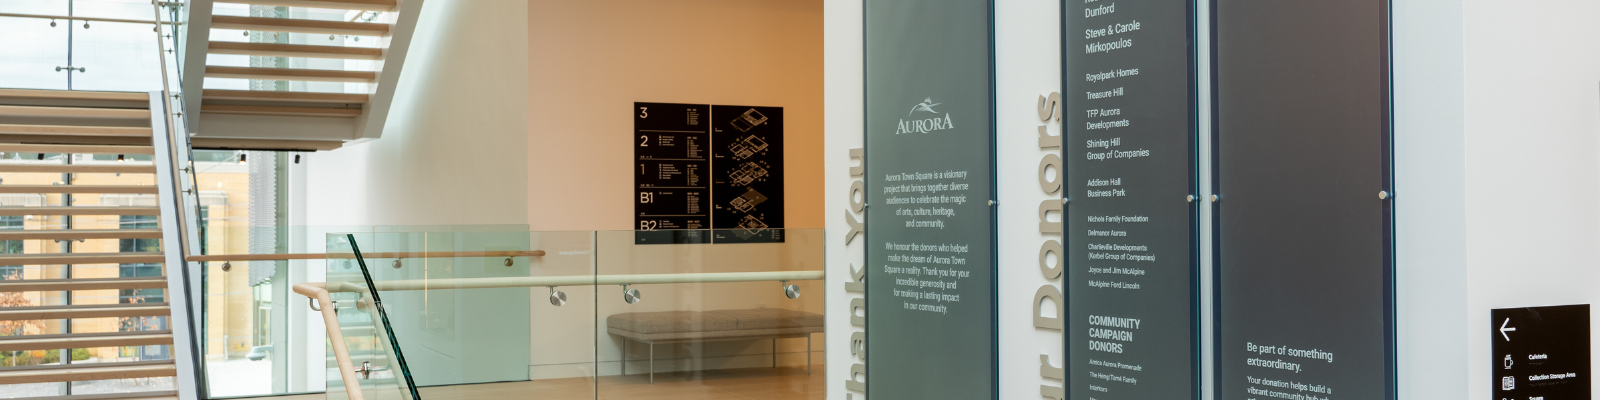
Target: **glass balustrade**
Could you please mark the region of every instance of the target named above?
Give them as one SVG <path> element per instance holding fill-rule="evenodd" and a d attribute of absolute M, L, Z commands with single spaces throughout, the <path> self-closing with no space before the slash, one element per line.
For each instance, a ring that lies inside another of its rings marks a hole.
<path fill-rule="evenodd" d="M 152 27 L 156 11 L 150 1 L 138 0 L 7 0 L 0 3 L 0 37 L 6 37 L 7 46 L 0 46 L 0 88 L 145 92 L 161 90 L 160 56 Z"/>
<path fill-rule="evenodd" d="M 738 243 L 684 244 L 640 244 L 639 237 L 659 232 L 611 231 L 531 232 L 495 227 L 377 227 L 356 233 L 329 233 L 328 289 L 339 302 L 339 322 L 355 368 L 396 368 L 391 351 L 403 353 L 412 379 L 410 388 L 390 389 L 408 382 L 388 375 L 360 379 L 359 390 L 417 392 L 418 396 L 455 399 L 500 398 L 579 399 L 610 398 L 823 398 L 823 230 L 791 229 L 756 235 L 743 231 L 709 232 Z M 374 310 L 346 311 L 348 301 L 364 308 L 360 295 L 376 288 L 389 322 L 374 321 Z M 359 262 L 335 259 L 331 252 L 340 241 L 352 238 L 360 249 Z M 331 399 L 349 395 L 331 363 L 327 388 Z M 372 282 L 369 286 L 353 276 L 363 271 Z M 385 347 L 392 332 L 395 349 Z M 337 359 L 330 346 L 328 360 Z"/>

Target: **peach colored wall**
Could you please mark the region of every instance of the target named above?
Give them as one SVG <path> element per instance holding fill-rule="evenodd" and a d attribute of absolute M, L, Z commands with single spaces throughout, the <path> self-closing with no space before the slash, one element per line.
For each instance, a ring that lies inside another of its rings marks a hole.
<path fill-rule="evenodd" d="M 786 228 L 822 228 L 822 197 L 823 94 L 822 1 L 754 0 L 573 0 L 529 2 L 529 105 L 528 173 L 529 223 L 533 230 L 629 230 L 633 222 L 632 102 L 696 103 L 785 107 Z"/>

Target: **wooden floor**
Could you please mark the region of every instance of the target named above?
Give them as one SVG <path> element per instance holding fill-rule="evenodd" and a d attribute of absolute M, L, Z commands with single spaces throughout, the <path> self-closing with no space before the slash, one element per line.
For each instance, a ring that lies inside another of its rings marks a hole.
<path fill-rule="evenodd" d="M 596 399 L 613 400 L 729 400 L 769 399 L 774 400 L 820 400 L 825 398 L 825 383 L 822 365 L 815 365 L 811 375 L 807 375 L 805 369 L 792 367 L 718 370 L 675 373 L 656 373 L 654 384 L 650 384 L 648 375 L 609 376 L 601 377 L 597 388 L 592 378 L 576 378 L 435 387 L 424 387 L 419 391 L 423 400 L 557 399 L 562 400 Z M 308 395 L 273 397 L 272 400 L 324 400 L 325 395 Z"/>

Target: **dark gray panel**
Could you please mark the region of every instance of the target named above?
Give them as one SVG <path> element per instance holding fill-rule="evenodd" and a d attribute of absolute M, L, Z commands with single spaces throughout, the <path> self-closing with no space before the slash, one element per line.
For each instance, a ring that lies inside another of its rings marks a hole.
<path fill-rule="evenodd" d="M 1069 398 L 1083 400 L 1198 399 L 1196 203 L 1190 201 L 1195 181 L 1191 3 L 1186 0 L 1120 2 L 1102 1 L 1064 3 L 1065 126 L 1066 196 L 1065 228 Z"/>
<path fill-rule="evenodd" d="M 1392 300 L 1392 211 L 1379 192 L 1389 190 L 1388 2 L 1379 0 L 1304 2 L 1219 0 L 1214 11 L 1214 50 L 1217 205 L 1218 399 L 1272 398 L 1271 392 L 1344 399 L 1394 399 Z"/>
<path fill-rule="evenodd" d="M 868 396 L 873 399 L 994 399 L 996 362 L 994 328 L 994 223 L 992 215 L 993 147 L 990 2 L 980 0 L 868 0 L 865 5 L 866 111 L 867 267 Z"/>

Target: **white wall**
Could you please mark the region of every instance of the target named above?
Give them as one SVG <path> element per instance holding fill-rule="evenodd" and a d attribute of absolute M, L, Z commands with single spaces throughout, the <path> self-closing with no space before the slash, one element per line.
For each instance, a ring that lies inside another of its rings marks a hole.
<path fill-rule="evenodd" d="M 1401 399 L 1465 399 L 1469 388 L 1466 371 L 1474 358 L 1468 358 L 1466 332 L 1487 320 L 1487 313 L 1472 319 L 1466 307 L 1468 274 L 1466 264 L 1467 200 L 1463 118 L 1463 75 L 1462 8 L 1459 0 L 1414 0 L 1395 2 L 1392 16 L 1395 180 L 1396 284 L 1398 391 Z"/>
<path fill-rule="evenodd" d="M 498 1 L 433 0 L 425 3 L 382 139 L 306 156 L 308 200 L 307 221 L 319 225 L 432 225 L 527 224 L 529 191 L 527 166 L 528 119 L 521 117 L 528 111 L 527 3 Z"/>
<path fill-rule="evenodd" d="M 327 232 L 371 229 L 374 225 L 511 225 L 518 230 L 525 229 L 529 194 L 527 172 L 527 6 L 524 2 L 498 1 L 429 0 L 424 5 L 382 138 L 331 151 L 304 154 L 301 166 L 292 170 L 305 197 L 291 199 L 297 223 L 309 224 L 298 247 L 310 252 L 323 251 Z M 493 333 L 469 330 L 483 314 L 454 318 L 464 339 L 442 339 L 417 329 L 400 334 L 420 383 L 448 382 L 466 377 L 493 378 L 506 374 L 521 375 L 517 368 L 498 371 L 472 371 L 471 352 L 435 351 L 454 348 Z M 402 300 L 415 296 L 397 294 L 390 315 L 411 316 L 394 322 L 398 328 L 421 325 L 418 310 Z M 491 297 L 462 295 L 450 304 L 457 310 L 495 310 Z M 322 328 L 308 324 L 314 357 L 308 358 L 320 373 L 323 368 Z M 326 266 L 308 262 L 306 279 L 319 280 Z M 526 333 L 503 333 L 517 336 L 516 340 L 526 340 Z M 304 308 L 303 299 L 289 304 Z"/>
<path fill-rule="evenodd" d="M 824 6 L 825 141 L 822 157 L 824 161 L 824 218 L 826 237 L 826 282 L 827 367 L 826 372 L 827 398 L 837 400 L 863 397 L 864 392 L 847 390 L 845 382 L 851 378 L 850 366 L 863 361 L 850 348 L 851 334 L 862 331 L 851 323 L 850 301 L 863 298 L 863 294 L 845 291 L 847 282 L 853 282 L 852 267 L 864 270 L 865 237 L 858 236 L 852 241 L 845 240 L 852 220 L 864 223 L 864 215 L 853 211 L 849 200 L 851 183 L 860 179 L 850 175 L 850 166 L 863 166 L 850 158 L 850 149 L 861 149 L 864 144 L 864 96 L 863 9 L 861 0 L 826 0 Z"/>
<path fill-rule="evenodd" d="M 1600 302 L 1600 201 L 1600 98 L 1600 1 L 1550 0 L 1513 3 L 1473 0 L 1464 1 L 1465 159 L 1466 251 L 1469 296 L 1465 308 L 1469 399 L 1490 400 L 1491 331 L 1489 309 Z"/>
<path fill-rule="evenodd" d="M 1062 118 L 1043 122 L 1039 119 L 1038 98 L 1062 91 L 1061 22 L 1060 3 L 1032 0 L 1002 0 L 995 3 L 995 41 L 997 149 L 999 156 L 996 160 L 998 215 L 998 274 L 999 397 L 1005 399 L 1030 399 L 1039 396 L 1041 385 L 1065 389 L 1066 381 L 1041 378 L 1039 355 L 1048 355 L 1053 367 L 1065 366 L 1064 331 L 1035 328 L 1033 318 L 1035 293 L 1043 285 L 1053 285 L 1061 291 L 1065 275 L 1050 280 L 1040 271 L 1038 257 L 1040 246 L 1047 239 L 1065 241 L 1061 234 L 1044 235 L 1039 232 L 1038 204 L 1049 199 L 1060 199 L 1063 193 L 1049 194 L 1040 189 L 1038 167 L 1045 154 L 1061 155 L 1062 148 L 1040 149 L 1038 127 L 1046 125 L 1051 135 L 1064 135 Z M 1039 313 L 1054 318 L 1060 304 L 1045 300 Z M 1053 171 L 1058 180 L 1065 171 Z"/>

